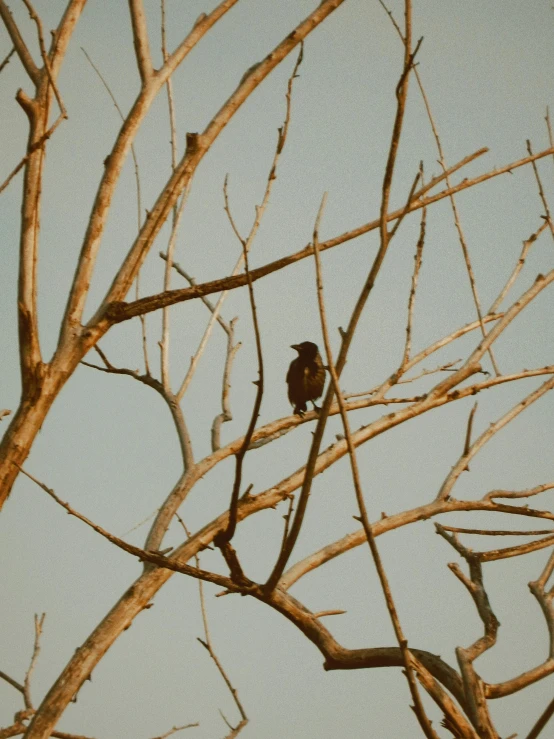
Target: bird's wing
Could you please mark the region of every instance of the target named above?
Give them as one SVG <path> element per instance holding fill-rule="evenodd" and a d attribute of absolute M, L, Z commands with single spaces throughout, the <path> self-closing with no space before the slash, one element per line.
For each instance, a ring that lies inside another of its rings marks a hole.
<path fill-rule="evenodd" d="M 288 384 L 292 379 L 294 371 L 295 360 L 290 364 L 286 377 L 286 383 Z"/>

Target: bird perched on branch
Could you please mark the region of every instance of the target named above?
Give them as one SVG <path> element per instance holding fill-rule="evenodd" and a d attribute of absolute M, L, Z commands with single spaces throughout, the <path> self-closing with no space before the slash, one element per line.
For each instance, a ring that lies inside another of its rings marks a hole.
<path fill-rule="evenodd" d="M 300 344 L 290 346 L 297 351 L 299 356 L 291 362 L 286 378 L 288 389 L 288 397 L 290 402 L 294 407 L 294 413 L 303 416 L 307 409 L 306 402 L 311 401 L 315 410 L 319 410 L 314 401 L 322 395 L 325 382 L 325 369 L 317 345 L 309 341 L 305 341 Z"/>

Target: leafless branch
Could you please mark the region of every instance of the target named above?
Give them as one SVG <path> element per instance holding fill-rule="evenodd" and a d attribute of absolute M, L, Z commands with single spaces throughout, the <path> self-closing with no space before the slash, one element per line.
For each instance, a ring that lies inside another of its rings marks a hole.
<path fill-rule="evenodd" d="M 236 456 L 235 475 L 229 509 L 229 523 L 225 532 L 216 543 L 219 546 L 228 545 L 234 535 L 237 522 L 237 511 L 242 475 L 242 467 L 244 458 L 248 450 L 259 414 L 264 390 L 264 367 L 260 333 L 253 287 L 249 277 L 249 268 L 247 242 L 241 240 L 242 245 L 245 271 L 248 279 L 248 289 L 256 346 L 258 369 L 258 379 L 255 383 L 257 390 L 249 425 L 242 445 Z"/>
<path fill-rule="evenodd" d="M 35 631 L 35 635 L 33 652 L 29 667 L 25 675 L 23 688 L 24 687 L 23 695 L 25 707 L 27 709 L 33 709 L 33 705 L 30 693 L 31 681 L 32 674 L 35 668 L 40 650 L 40 639 L 42 632 L 42 628 L 46 614 L 44 612 L 40 618 L 35 613 L 34 621 Z"/>
<path fill-rule="evenodd" d="M 539 604 L 542 610 L 548 628 L 549 636 L 549 658 L 554 660 L 554 610 L 553 606 L 554 592 L 554 585 L 547 592 L 545 589 L 549 579 L 554 571 L 554 552 L 553 550 L 542 573 L 537 580 L 529 583 L 529 588 Z"/>
<path fill-rule="evenodd" d="M 235 318 L 230 323 L 228 327 L 228 332 L 226 356 L 224 367 L 222 383 L 222 412 L 215 417 L 212 425 L 211 434 L 211 439 L 212 451 L 219 449 L 221 445 L 220 433 L 222 424 L 232 420 L 232 416 L 229 397 L 230 385 L 230 375 L 234 358 L 241 345 L 241 342 L 234 343 L 234 327 L 237 319 Z"/>
<path fill-rule="evenodd" d="M 4 68 L 8 65 L 12 56 L 16 51 L 15 45 L 0 64 L 0 73 L 2 72 Z"/>
<path fill-rule="evenodd" d="M 418 521 L 424 521 L 439 515 L 464 511 L 487 511 L 493 513 L 529 516 L 554 521 L 554 514 L 549 511 L 497 504 L 489 499 L 484 498 L 477 501 L 464 501 L 452 499 L 448 500 L 434 501 L 400 513 L 385 517 L 373 523 L 372 528 L 375 536 L 379 536 L 400 527 L 410 525 Z M 359 529 L 311 554 L 291 567 L 283 576 L 279 582 L 280 590 L 286 590 L 305 575 L 353 548 L 362 545 L 366 540 L 364 529 Z"/>
<path fill-rule="evenodd" d="M 550 146 L 554 148 L 554 137 L 551 124 L 549 109 L 547 105 L 545 119 L 548 135 Z M 553 155 L 553 163 L 554 161 L 554 153 Z"/>
<path fill-rule="evenodd" d="M 0 679 L 2 679 L 9 684 L 21 693 L 24 694 L 24 686 L 19 683 L 4 672 L 0 670 Z"/>
<path fill-rule="evenodd" d="M 536 739 L 542 731 L 554 713 L 554 697 L 549 703 L 535 724 L 530 732 L 525 739 Z"/>
<path fill-rule="evenodd" d="M 143 4 L 142 0 L 129 0 L 129 4 L 133 34 L 133 38 L 138 67 L 143 87 L 147 84 L 153 73 L 151 56 L 148 37 L 148 33 Z"/>
<path fill-rule="evenodd" d="M 60 499 L 53 490 L 26 471 L 21 468 L 21 472 L 34 482 L 71 515 L 77 518 L 113 544 L 143 561 L 177 572 L 191 576 L 197 579 L 203 579 L 234 591 L 237 589 L 232 580 L 221 575 L 203 570 L 184 564 L 179 564 L 172 559 L 154 551 L 145 550 L 130 544 L 112 534 L 72 508 L 68 503 Z"/>
<path fill-rule="evenodd" d="M 473 422 L 474 418 L 477 408 L 477 401 L 473 406 L 468 417 L 466 433 L 463 452 L 462 456 L 466 457 L 469 453 L 471 445 L 471 441 Z M 467 465 L 464 471 L 469 471 L 469 467 Z"/>
<path fill-rule="evenodd" d="M 482 562 L 494 561 L 527 554 L 545 548 L 554 544 L 554 533 L 539 540 L 520 545 L 481 552 L 475 552 L 475 556 Z"/>
<path fill-rule="evenodd" d="M 31 18 L 37 26 L 37 30 L 40 50 L 42 59 L 48 76 L 49 81 L 59 106 L 60 110 L 60 116 L 50 129 L 51 135 L 61 120 L 68 118 L 66 109 L 55 81 L 53 71 L 50 63 L 50 59 L 45 46 L 42 22 L 35 10 L 30 0 L 23 0 Z"/>
<path fill-rule="evenodd" d="M 467 450 L 463 453 L 446 478 L 441 487 L 437 495 L 437 499 L 445 498 L 449 497 L 454 486 L 462 472 L 464 471 L 471 460 L 493 436 L 529 406 L 548 392 L 554 387 L 554 375 L 544 383 L 514 406 L 498 420 L 490 425 Z"/>
<path fill-rule="evenodd" d="M 168 246 L 166 263 L 164 273 L 164 291 L 170 290 L 171 276 L 171 269 L 178 231 L 186 203 L 191 189 L 187 187 L 184 192 L 179 205 L 175 204 L 174 209 L 172 225 Z M 170 389 L 169 378 L 169 308 L 164 308 L 162 312 L 162 337 L 160 342 L 161 352 L 161 371 L 162 383 L 166 389 Z M 184 394 L 181 387 L 176 394 L 177 401 L 180 401 Z"/>
<path fill-rule="evenodd" d="M 541 234 L 548 227 L 548 223 L 545 221 L 528 239 L 523 242 L 523 247 L 517 263 L 512 273 L 501 291 L 490 308 L 487 314 L 494 314 L 498 309 L 504 299 L 516 280 L 524 266 L 526 258 L 531 247 Z"/>
<path fill-rule="evenodd" d="M 536 162 L 532 161 L 532 166 L 538 188 L 540 198 L 545 210 L 545 215 L 544 217 L 550 229 L 552 236 L 554 240 L 554 224 L 551 217 L 550 211 L 538 169 Z M 533 154 L 530 140 L 526 140 L 527 152 L 531 155 Z"/>
<path fill-rule="evenodd" d="M 517 498 L 530 497 L 554 488 L 554 482 L 549 483 L 545 483 L 538 486 L 521 491 L 492 490 L 485 495 L 483 499 L 486 500 L 491 500 L 497 498 L 510 498 L 512 499 Z"/>
<path fill-rule="evenodd" d="M 422 263 L 422 257 L 425 238 L 426 218 L 427 208 L 423 207 L 420 225 L 420 232 L 418 241 L 416 247 L 416 252 L 414 258 L 414 268 L 412 276 L 411 287 L 408 304 L 408 314 L 406 330 L 406 338 L 403 356 L 400 367 L 402 371 L 408 362 L 411 354 L 411 346 L 413 317 L 416 293 L 419 275 Z"/>
<path fill-rule="evenodd" d="M 524 536 L 537 535 L 554 534 L 554 529 L 534 530 L 514 530 L 482 529 L 455 527 L 442 525 L 443 529 L 446 531 L 454 533 L 460 533 L 490 536 Z"/>
<path fill-rule="evenodd" d="M 166 262 L 163 285 L 164 291 L 169 290 L 171 281 L 171 269 L 178 231 L 187 199 L 191 188 L 187 186 L 179 204 L 176 202 L 173 208 L 172 226 L 168 244 Z M 177 137 L 175 107 L 173 95 L 172 76 L 167 78 L 166 87 L 169 117 L 171 160 L 172 172 L 177 168 Z M 161 376 L 164 387 L 169 388 L 169 308 L 164 308 L 162 315 L 162 336 L 160 344 L 161 352 Z M 169 57 L 166 40 L 166 23 L 165 0 L 161 0 L 161 47 L 164 64 L 166 64 Z M 178 402 L 183 397 L 184 393 L 179 390 L 176 395 Z"/>
<path fill-rule="evenodd" d="M 129 376 L 141 383 L 150 387 L 160 394 L 166 403 L 171 413 L 177 432 L 181 449 L 183 463 L 185 471 L 191 469 L 194 464 L 194 458 L 190 436 L 181 407 L 177 399 L 172 392 L 164 387 L 161 382 L 148 373 L 142 374 L 135 370 L 114 367 L 109 361 L 105 354 L 97 344 L 93 349 L 100 355 L 105 366 L 103 367 L 82 360 L 81 364 L 97 370 L 110 374 L 119 374 Z"/>
<path fill-rule="evenodd" d="M 106 319 L 110 324 L 124 321 L 141 314 L 150 312 L 204 295 L 244 286 L 246 282 L 244 275 L 237 275 L 208 282 L 189 288 L 149 296 L 137 301 L 126 303 L 118 299 L 106 301 Z M 524 158 L 474 178 L 467 178 L 457 185 L 446 189 L 434 196 L 418 197 L 418 193 L 414 193 L 414 201 L 407 212 L 412 212 L 439 201 L 451 195 L 474 186 L 495 177 L 554 153 L 554 146 L 531 157 Z M 313 247 L 309 245 L 300 251 L 253 270 L 250 275 L 253 282 L 267 275 L 284 268 L 313 254 Z M 362 226 L 322 243 L 321 251 L 334 247 L 378 228 L 380 221 L 376 219 Z M 405 213 L 405 209 L 401 208 L 388 214 L 386 222 L 393 222 Z M 431 187 L 431 183 L 427 183 L 426 190 Z"/>
<path fill-rule="evenodd" d="M 444 714 L 444 719 L 441 723 L 444 727 L 449 729 L 453 735 L 459 739 L 479 739 L 473 728 L 448 694 L 439 683 L 423 665 L 423 664 L 414 658 L 414 669 L 419 681 Z"/>
<path fill-rule="evenodd" d="M 481 307 L 476 285 L 476 281 L 469 254 L 469 251 L 463 230 L 456 201 L 452 193 L 449 198 L 451 204 L 454 220 L 468 275 L 475 305 L 483 337 L 487 336 L 486 335 Z M 439 162 L 445 174 L 446 185 L 449 189 L 451 186 L 450 174 L 447 174 L 447 168 L 444 154 L 438 131 L 424 87 L 418 69 L 415 67 L 414 72 L 427 113 L 439 154 Z M 381 4 L 388 14 L 402 41 L 404 42 L 404 37 L 398 25 L 390 12 L 386 7 L 382 1 Z M 489 354 L 496 375 L 500 374 L 491 348 Z"/>
<path fill-rule="evenodd" d="M 199 596 L 202 620 L 204 629 L 204 640 L 198 638 L 198 640 L 205 648 L 214 662 L 219 672 L 231 694 L 242 719 L 240 723 L 246 725 L 248 719 L 238 695 L 237 691 L 232 684 L 226 672 L 213 647 L 210 634 L 203 582 L 199 579 Z M 190 540 L 190 533 L 183 519 L 177 513 L 176 516 L 184 530 Z M 196 568 L 200 568 L 200 559 L 197 552 L 194 556 Z M 236 731 L 239 727 L 233 727 L 228 723 L 223 714 L 221 714 L 231 731 Z"/>

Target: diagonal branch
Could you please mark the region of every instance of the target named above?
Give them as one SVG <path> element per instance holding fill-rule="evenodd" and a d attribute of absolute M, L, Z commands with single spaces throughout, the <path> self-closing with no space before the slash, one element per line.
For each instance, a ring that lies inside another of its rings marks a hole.
<path fill-rule="evenodd" d="M 545 210 L 545 215 L 543 216 L 548 226 L 549 226 L 552 237 L 554 238 L 554 224 L 552 221 L 551 215 L 547 199 L 544 190 L 536 162 L 532 162 L 533 171 L 536 180 L 541 201 Z M 526 142 L 528 154 L 532 155 L 533 153 L 531 143 L 529 139 Z"/>
<path fill-rule="evenodd" d="M 467 436 L 463 453 L 444 481 L 437 495 L 437 499 L 445 499 L 449 497 L 453 488 L 463 471 L 467 469 L 470 461 L 485 445 L 499 431 L 533 403 L 554 388 L 554 375 L 534 391 L 521 400 L 500 418 L 486 429 L 473 444 L 469 445 Z M 470 425 L 468 421 L 468 431 L 470 431 Z"/>
<path fill-rule="evenodd" d="M 224 290 L 245 286 L 247 281 L 243 274 L 211 281 L 189 288 L 153 295 L 128 303 L 118 300 L 106 306 L 106 314 L 99 318 L 98 327 L 105 331 L 112 324 L 128 320 L 141 314 L 150 312 L 188 300 Z M 476 177 L 463 179 L 458 185 L 446 189 L 435 195 L 423 197 L 420 190 L 413 195 L 414 199 L 407 209 L 403 207 L 387 214 L 387 222 L 392 222 L 403 216 L 439 201 L 456 193 L 475 186 L 492 178 L 506 173 L 544 157 L 554 154 L 554 146 L 531 157 L 526 157 Z M 251 278 L 253 282 L 265 276 L 313 255 L 313 248 L 310 244 L 299 251 L 251 271 Z M 379 228 L 380 219 L 376 219 L 320 244 L 320 251 L 324 251 L 351 240 Z M 435 183 L 444 180 L 444 173 L 425 186 L 425 193 Z M 465 159 L 463 164 L 487 150 L 481 150 L 477 154 Z M 450 172 L 464 165 L 460 164 L 448 171 Z M 103 326 L 104 321 L 110 325 Z"/>
<path fill-rule="evenodd" d="M 12 56 L 16 53 L 16 50 L 15 45 L 6 56 L 1 62 L 0 65 L 0 74 L 9 63 Z"/>
<path fill-rule="evenodd" d="M 249 425 L 242 445 L 236 456 L 235 474 L 229 509 L 229 522 L 226 530 L 215 543 L 222 547 L 230 542 L 234 535 L 237 523 L 237 513 L 242 475 L 243 460 L 249 448 L 261 407 L 264 389 L 264 367 L 260 333 L 253 287 L 252 282 L 248 279 L 249 298 L 255 337 L 258 368 L 258 380 L 254 383 L 257 387 L 255 400 Z M 247 244 L 242 241 L 244 264 L 247 278 L 249 278 L 249 268 Z"/>

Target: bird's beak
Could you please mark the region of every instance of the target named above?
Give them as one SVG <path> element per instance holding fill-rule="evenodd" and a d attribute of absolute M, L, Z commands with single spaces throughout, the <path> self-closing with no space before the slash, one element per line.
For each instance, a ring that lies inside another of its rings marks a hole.
<path fill-rule="evenodd" d="M 295 344 L 296 345 L 291 345 L 290 348 L 292 348 L 298 351 L 300 351 L 300 346 Z"/>

